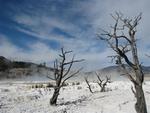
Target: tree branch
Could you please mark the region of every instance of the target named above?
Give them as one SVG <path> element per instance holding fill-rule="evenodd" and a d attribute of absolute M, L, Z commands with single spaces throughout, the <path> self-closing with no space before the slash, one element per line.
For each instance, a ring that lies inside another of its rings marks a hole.
<path fill-rule="evenodd" d="M 64 82 L 66 81 L 80 72 L 83 68 L 81 68 L 74 73 L 69 76 L 63 80 L 62 84 L 66 83 Z"/>

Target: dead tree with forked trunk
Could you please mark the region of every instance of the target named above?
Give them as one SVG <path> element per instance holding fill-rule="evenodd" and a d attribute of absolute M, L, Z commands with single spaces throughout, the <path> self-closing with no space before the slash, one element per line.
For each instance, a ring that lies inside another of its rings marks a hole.
<path fill-rule="evenodd" d="M 116 12 L 115 15 L 111 15 L 115 22 L 114 26 L 111 26 L 111 28 L 110 32 L 103 30 L 102 29 L 103 33 L 102 34 L 98 34 L 98 37 L 102 40 L 106 41 L 113 50 L 115 51 L 116 55 L 112 56 L 116 61 L 116 64 L 118 64 L 134 85 L 134 90 L 132 87 L 132 90 L 136 98 L 136 100 L 135 109 L 137 113 L 147 113 L 147 109 L 146 104 L 144 93 L 142 85 L 143 85 L 144 77 L 143 71 L 142 70 L 142 66 L 140 65 L 138 56 L 137 49 L 136 39 L 135 35 L 137 31 L 137 29 L 136 29 L 138 24 L 141 19 L 141 14 L 140 14 L 136 17 L 133 19 L 125 18 L 124 19 L 123 14 Z M 126 64 L 131 68 L 133 72 L 132 74 L 127 71 L 127 67 Z M 129 53 L 131 57 L 132 55 L 132 58 L 129 58 Z"/>
<path fill-rule="evenodd" d="M 54 63 L 54 76 L 52 77 L 48 76 L 48 78 L 55 81 L 54 92 L 52 98 L 50 100 L 50 104 L 52 105 L 56 105 L 58 96 L 59 94 L 59 92 L 61 88 L 65 83 L 67 80 L 76 75 L 80 72 L 82 68 L 81 68 L 75 72 L 72 73 L 70 72 L 73 65 L 75 63 L 83 61 L 84 60 L 74 60 L 74 55 L 70 61 L 67 61 L 67 57 L 66 56 L 71 53 L 73 52 L 71 51 L 64 51 L 63 47 L 62 49 L 61 47 L 61 54 L 58 56 L 60 56 L 60 60 L 56 59 Z"/>
<path fill-rule="evenodd" d="M 97 72 L 96 74 L 97 78 L 98 78 L 98 82 L 97 82 L 101 89 L 100 91 L 103 92 L 107 91 L 106 90 L 106 88 L 107 84 L 112 82 L 110 77 L 106 76 L 106 79 L 105 80 L 100 78 L 100 76 Z"/>

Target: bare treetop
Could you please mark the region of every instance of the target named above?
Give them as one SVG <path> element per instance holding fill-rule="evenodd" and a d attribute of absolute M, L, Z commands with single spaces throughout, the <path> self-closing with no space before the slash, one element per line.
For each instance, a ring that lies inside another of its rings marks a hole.
<path fill-rule="evenodd" d="M 131 47 L 130 45 L 134 42 L 136 41 L 135 34 L 137 32 L 136 28 L 139 23 L 139 22 L 141 19 L 141 17 L 142 13 L 140 13 L 137 17 L 136 16 L 134 20 L 132 19 L 124 18 L 122 13 L 120 13 L 116 12 L 115 15 L 110 14 L 112 15 L 111 16 L 115 22 L 114 26 L 111 26 L 111 32 L 109 32 L 105 30 L 101 29 L 102 31 L 102 33 L 101 34 L 97 34 L 98 37 L 102 40 L 103 40 L 107 41 L 110 47 L 122 57 L 120 58 L 124 58 L 124 59 L 127 63 L 129 65 L 132 67 L 137 68 L 134 65 L 134 63 L 137 61 L 131 62 L 126 55 L 126 53 L 130 52 L 131 51 Z M 118 59 L 118 56 L 117 54 L 116 56 L 113 56 Z M 119 60 L 117 60 L 117 63 L 120 63 Z M 127 31 L 128 33 L 125 32 Z M 121 60 L 122 61 L 121 59 L 120 62 Z"/>
<path fill-rule="evenodd" d="M 70 53 L 74 52 L 72 51 L 64 51 L 63 47 L 62 49 L 61 47 L 61 54 L 58 55 L 62 58 L 61 59 L 60 62 L 57 58 L 54 62 L 54 76 L 53 78 L 49 76 L 47 77 L 51 79 L 51 80 L 55 80 L 55 81 L 61 77 L 63 79 L 62 84 L 62 86 L 64 82 L 78 73 L 83 69 L 81 68 L 77 70 L 77 71 L 73 73 L 68 76 L 67 76 L 71 70 L 72 67 L 74 63 L 85 61 L 83 60 L 85 59 L 75 60 L 75 55 L 73 55 L 72 59 L 69 61 L 65 61 L 67 60 L 66 56 L 67 54 L 70 55 Z"/>

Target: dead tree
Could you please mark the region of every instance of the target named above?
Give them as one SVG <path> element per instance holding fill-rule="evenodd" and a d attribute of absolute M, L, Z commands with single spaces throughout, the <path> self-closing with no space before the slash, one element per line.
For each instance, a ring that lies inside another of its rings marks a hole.
<path fill-rule="evenodd" d="M 98 78 L 98 82 L 97 82 L 101 89 L 100 91 L 103 92 L 107 91 L 106 90 L 106 88 L 107 84 L 112 82 L 110 77 L 106 76 L 106 79 L 105 80 L 100 78 L 100 76 L 97 72 L 96 74 L 97 78 Z"/>
<path fill-rule="evenodd" d="M 84 78 L 88 86 L 90 92 L 93 93 L 93 92 L 90 85 L 88 79 L 87 81 L 87 77 Z"/>
<path fill-rule="evenodd" d="M 62 49 L 61 47 L 61 54 L 59 55 L 60 59 L 61 60 L 56 59 L 54 63 L 54 77 L 52 77 L 48 76 L 48 78 L 55 81 L 54 92 L 52 98 L 50 100 L 50 104 L 52 105 L 56 105 L 58 96 L 59 94 L 59 92 L 61 88 L 65 83 L 66 81 L 76 75 L 80 72 L 82 68 L 81 68 L 75 72 L 72 73 L 70 72 L 73 65 L 75 63 L 83 61 L 84 60 L 74 60 L 74 55 L 70 61 L 69 60 L 68 62 L 66 57 L 69 53 L 69 56 L 71 52 L 72 54 L 72 51 L 64 51 L 63 47 Z"/>
<path fill-rule="evenodd" d="M 136 17 L 133 19 L 125 18 L 124 19 L 123 14 L 116 12 L 115 15 L 111 15 L 115 22 L 114 26 L 111 26 L 111 28 L 110 32 L 103 30 L 102 29 L 103 33 L 102 34 L 98 34 L 98 37 L 102 40 L 106 41 L 116 54 L 117 55 L 111 56 L 116 60 L 116 64 L 118 64 L 134 85 L 134 90 L 132 87 L 132 90 L 136 98 L 136 100 L 135 109 L 137 113 L 147 113 L 147 110 L 145 98 L 142 85 L 143 85 L 144 77 L 143 71 L 142 70 L 142 66 L 140 65 L 137 51 L 137 47 L 135 33 L 136 35 L 137 30 L 136 28 L 139 23 L 139 22 L 141 19 L 141 14 L 140 14 Z M 127 67 L 126 64 L 131 68 L 133 72 L 132 74 L 127 71 Z M 132 58 L 129 57 L 129 53 L 130 55 Z"/>

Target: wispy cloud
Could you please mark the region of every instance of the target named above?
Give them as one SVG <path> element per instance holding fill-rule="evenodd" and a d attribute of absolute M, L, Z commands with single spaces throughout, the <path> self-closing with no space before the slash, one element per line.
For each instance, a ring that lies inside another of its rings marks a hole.
<path fill-rule="evenodd" d="M 32 45 L 28 45 L 30 49 L 29 50 L 29 51 L 23 49 L 19 47 L 18 47 L 12 43 L 8 40 L 7 41 L 7 37 L 3 35 L 0 35 L 0 55 L 3 55 L 12 60 L 30 61 L 31 61 L 35 63 L 50 62 L 54 61 L 54 60 L 57 56 L 57 51 L 50 48 L 50 47 L 43 43 L 39 42 L 33 43 Z"/>

